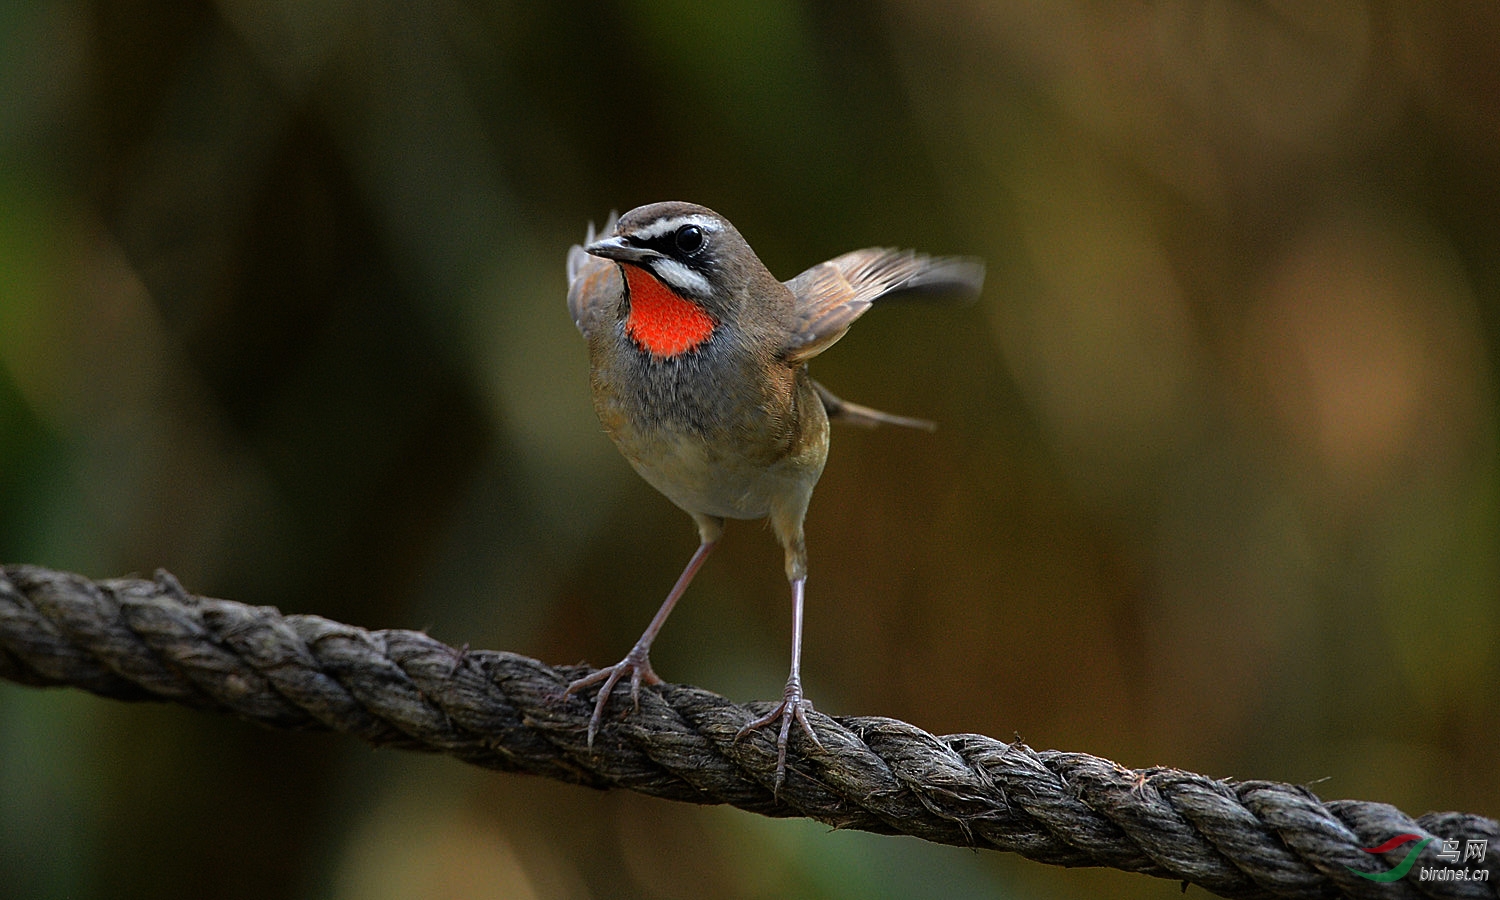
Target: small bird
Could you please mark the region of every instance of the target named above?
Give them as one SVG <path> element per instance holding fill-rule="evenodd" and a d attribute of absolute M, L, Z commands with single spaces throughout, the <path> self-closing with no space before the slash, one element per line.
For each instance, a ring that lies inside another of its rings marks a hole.
<path fill-rule="evenodd" d="M 567 259 L 569 312 L 589 345 L 593 404 L 605 431 L 638 474 L 695 520 L 701 543 L 645 631 L 622 661 L 568 684 L 565 697 L 602 682 L 588 728 L 590 747 L 616 684 L 628 674 L 632 701 L 638 706 L 640 685 L 661 683 L 649 660 L 650 648 L 668 616 L 717 542 L 727 519 L 768 519 L 784 551 L 793 608 L 791 668 L 780 705 L 742 728 L 737 739 L 779 721 L 776 788 L 784 779 L 790 727 L 794 720 L 819 749 L 822 745 L 808 720 L 800 673 L 804 591 L 808 571 L 803 519 L 828 455 L 830 419 L 872 427 L 885 423 L 932 430 L 932 423 L 888 414 L 841 400 L 809 377 L 807 361 L 832 346 L 875 301 L 901 292 L 976 297 L 983 283 L 984 265 L 970 258 L 934 258 L 886 247 L 857 250 L 814 266 L 787 282 L 777 281 L 730 222 L 705 207 L 683 202 L 662 202 L 639 207 L 605 224 L 606 237 L 597 240 L 591 224 L 584 246 L 572 246 Z"/>

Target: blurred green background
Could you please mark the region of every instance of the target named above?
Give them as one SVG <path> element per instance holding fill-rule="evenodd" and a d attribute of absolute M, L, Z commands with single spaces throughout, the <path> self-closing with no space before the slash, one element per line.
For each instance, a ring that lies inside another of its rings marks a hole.
<path fill-rule="evenodd" d="M 990 279 L 978 305 L 877 309 L 813 369 L 847 398 L 942 423 L 938 433 L 840 431 L 810 513 L 806 684 L 823 712 L 898 716 L 937 733 L 966 731 L 1217 775 L 1311 783 L 1322 796 L 1389 801 L 1407 809 L 1500 813 L 1500 484 L 1496 442 L 1500 304 L 1500 8 L 1492 3 L 1065 3 L 909 2 L 356 3 L 349 0 L 18 0 L 0 5 L 0 557 L 103 577 L 168 567 L 193 591 L 566 662 L 613 663 L 630 646 L 697 542 L 691 522 L 634 475 L 599 431 L 587 395 L 585 350 L 565 311 L 564 254 L 592 219 L 662 198 L 700 201 L 730 217 L 780 278 L 847 249 L 881 243 L 985 257 Z M 0 894 L 8 898 L 1169 897 L 1178 885 L 1109 871 L 1059 871 L 1013 858 L 568 787 L 318 735 L 286 735 L 184 710 L 0 685 Z M 763 525 L 735 523 L 656 645 L 657 670 L 742 700 L 776 698 L 785 675 L 789 611 L 778 548 Z"/>

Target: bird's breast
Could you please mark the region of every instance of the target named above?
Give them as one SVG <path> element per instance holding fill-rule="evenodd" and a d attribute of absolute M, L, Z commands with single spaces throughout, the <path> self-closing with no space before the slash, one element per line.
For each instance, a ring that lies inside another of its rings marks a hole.
<path fill-rule="evenodd" d="M 761 518 L 793 496 L 809 494 L 827 458 L 828 420 L 806 374 L 757 364 L 716 350 L 712 341 L 698 351 L 665 360 L 617 345 L 593 351 L 592 395 L 601 424 L 631 465 L 646 481 L 687 512 L 730 518 Z"/>

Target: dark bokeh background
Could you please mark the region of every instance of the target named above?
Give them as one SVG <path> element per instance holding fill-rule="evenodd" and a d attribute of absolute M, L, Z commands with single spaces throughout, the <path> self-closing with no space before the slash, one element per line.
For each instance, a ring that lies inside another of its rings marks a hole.
<path fill-rule="evenodd" d="M 562 661 L 613 662 L 628 648 L 695 545 L 692 523 L 631 473 L 592 420 L 583 347 L 564 310 L 563 254 L 589 221 L 654 199 L 693 199 L 729 215 L 781 278 L 840 251 L 878 242 L 986 258 L 986 295 L 974 307 L 877 309 L 814 369 L 848 398 L 942 422 L 938 433 L 841 431 L 811 510 L 807 685 L 823 711 L 899 716 L 938 733 L 968 731 L 1227 776 L 1313 783 L 1321 795 L 1390 801 L 1406 809 L 1500 813 L 1496 758 L 1500 718 L 1500 481 L 1496 447 L 1500 239 L 1500 14 L 1494 4 L 1164 2 L 1152 4 L 929 2 L 356 3 L 351 0 L 38 0 L 0 5 L 0 558 L 107 576 L 169 567 L 191 590 Z M 17 898 L 1177 896 L 1177 885 L 1118 873 L 1061 871 L 1001 857 L 498 775 L 328 736 L 272 734 L 230 719 L 0 685 L 0 895 Z M 658 671 L 744 700 L 775 697 L 785 676 L 788 612 L 778 550 L 763 526 L 736 523 L 657 644 Z"/>

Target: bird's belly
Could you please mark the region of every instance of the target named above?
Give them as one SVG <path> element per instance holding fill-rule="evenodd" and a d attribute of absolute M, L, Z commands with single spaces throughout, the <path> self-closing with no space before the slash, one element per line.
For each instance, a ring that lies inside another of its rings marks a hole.
<path fill-rule="evenodd" d="M 794 488 L 805 476 L 785 464 L 768 466 L 711 448 L 695 435 L 665 431 L 651 435 L 615 435 L 620 450 L 636 471 L 652 486 L 685 511 L 716 517 L 744 519 L 763 518 L 769 514 L 773 500 Z"/>

